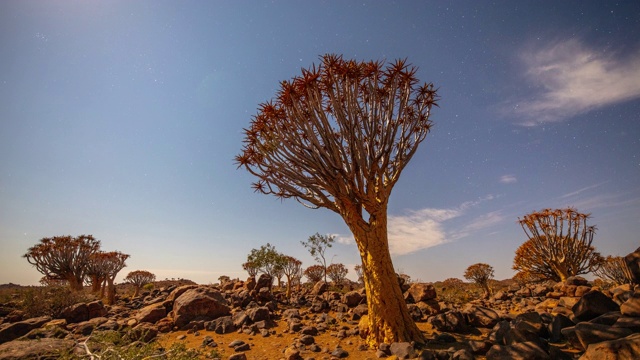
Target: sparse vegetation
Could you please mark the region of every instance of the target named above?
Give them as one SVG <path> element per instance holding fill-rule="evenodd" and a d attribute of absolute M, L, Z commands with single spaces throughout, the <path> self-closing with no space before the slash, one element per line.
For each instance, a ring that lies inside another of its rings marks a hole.
<path fill-rule="evenodd" d="M 463 276 L 468 280 L 472 281 L 476 284 L 483 289 L 485 299 L 489 298 L 491 294 L 491 290 L 489 286 L 489 281 L 493 278 L 494 274 L 494 270 L 492 266 L 484 263 L 479 263 L 471 265 L 467 268 Z"/>
<path fill-rule="evenodd" d="M 138 296 L 140 289 L 144 286 L 156 280 L 156 276 L 152 273 L 145 270 L 134 270 L 136 271 L 129 272 L 124 279 L 125 282 L 131 284 L 135 287 L 135 291 L 133 297 Z"/>

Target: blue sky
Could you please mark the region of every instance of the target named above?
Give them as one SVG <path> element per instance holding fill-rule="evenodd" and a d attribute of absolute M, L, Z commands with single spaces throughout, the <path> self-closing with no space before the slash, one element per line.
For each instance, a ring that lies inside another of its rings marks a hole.
<path fill-rule="evenodd" d="M 309 210 L 296 203 L 253 193 L 250 173 L 236 169 L 233 159 L 241 150 L 242 133 L 260 103 L 273 98 L 280 80 L 291 78 L 329 52 L 360 60 L 406 58 L 419 68 L 418 77 L 439 87 L 440 105 L 431 115 L 435 125 L 395 187 L 389 205 L 391 249 L 396 269 L 424 282 L 462 276 L 467 266 L 481 261 L 494 266 L 496 279 L 510 278 L 515 249 L 527 239 L 516 219 L 534 210 L 571 206 L 593 215 L 590 222 L 599 228 L 593 243 L 603 255 L 625 255 L 640 246 L 640 16 L 639 1 L 604 2 L 588 1 L 226 1 L 109 1 L 1 1 L 0 10 L 0 283 L 36 284 L 41 275 L 20 256 L 45 236 L 93 234 L 107 251 L 118 250 L 132 255 L 119 278 L 136 269 L 152 270 L 160 279 L 184 277 L 200 283 L 216 282 L 219 275 L 246 278 L 241 266 L 250 250 L 267 243 L 309 265 L 315 263 L 300 243 L 316 232 L 336 235 L 339 242 L 327 252 L 332 260 L 351 267 L 359 261 L 355 245 L 340 216 L 327 210 Z"/>

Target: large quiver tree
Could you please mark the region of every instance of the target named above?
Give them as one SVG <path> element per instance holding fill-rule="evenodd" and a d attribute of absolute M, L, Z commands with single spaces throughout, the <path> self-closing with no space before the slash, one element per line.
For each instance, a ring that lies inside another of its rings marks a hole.
<path fill-rule="evenodd" d="M 76 237 L 68 236 L 58 236 L 40 239 L 40 243 L 28 249 L 27 253 L 22 256 L 31 264 L 34 265 L 39 272 L 49 279 L 54 280 L 67 280 L 72 290 L 82 290 L 84 280 L 87 270 L 87 265 L 90 261 L 92 255 L 98 252 L 100 248 L 100 241 L 96 240 L 92 235 L 81 235 Z"/>
<path fill-rule="evenodd" d="M 432 84 L 419 85 L 415 68 L 400 60 L 386 65 L 379 61 L 359 62 L 334 55 L 324 55 L 319 66 L 302 70 L 302 75 L 282 83 L 275 99 L 259 106 L 259 111 L 245 131 L 244 147 L 235 161 L 259 179 L 252 186 L 258 192 L 275 195 L 280 198 L 293 198 L 305 205 L 314 208 L 324 207 L 340 214 L 352 232 L 360 253 L 369 308 L 367 341 L 371 347 L 383 342 L 422 341 L 423 337 L 409 314 L 396 277 L 389 250 L 387 232 L 387 206 L 391 192 L 401 173 L 431 129 L 430 115 L 437 96 Z"/>
<path fill-rule="evenodd" d="M 570 276 L 585 274 L 597 269 L 603 260 L 592 244 L 596 228 L 586 224 L 590 214 L 583 214 L 571 208 L 564 209 L 546 209 L 528 214 L 518 220 L 529 239 L 517 249 L 513 267 L 514 270 L 524 272 L 536 277 L 540 277 L 555 281 L 564 281 Z"/>

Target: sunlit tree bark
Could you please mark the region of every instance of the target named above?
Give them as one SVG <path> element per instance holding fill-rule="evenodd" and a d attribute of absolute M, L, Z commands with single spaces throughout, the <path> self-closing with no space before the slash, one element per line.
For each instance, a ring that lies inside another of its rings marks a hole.
<path fill-rule="evenodd" d="M 417 70 L 402 59 L 386 65 L 382 62 L 360 62 L 333 55 L 324 55 L 319 66 L 302 70 L 302 75 L 281 83 L 280 89 L 274 101 L 261 104 L 258 112 L 245 132 L 243 152 L 235 158 L 237 163 L 259 179 L 253 186 L 256 191 L 266 194 L 273 194 L 280 198 L 294 198 L 305 205 L 314 208 L 324 207 L 340 214 L 353 233 L 361 255 L 365 285 L 369 302 L 369 324 L 368 343 L 373 346 L 383 342 L 423 341 L 422 335 L 409 315 L 398 284 L 389 252 L 387 234 L 387 205 L 391 192 L 401 173 L 431 129 L 430 113 L 436 102 L 436 92 L 431 84 L 419 85 L 415 75 Z"/>
<path fill-rule="evenodd" d="M 556 281 L 564 281 L 569 277 L 588 273 L 598 268 L 602 261 L 602 258 L 592 245 L 593 237 L 595 233 L 595 226 L 587 226 L 588 214 L 582 214 L 571 208 L 565 209 L 547 209 L 526 215 L 518 221 L 529 239 L 516 250 L 513 269 L 517 271 L 525 272 L 534 277 L 541 277 Z"/>
<path fill-rule="evenodd" d="M 124 281 L 133 285 L 135 289 L 133 295 L 134 297 L 138 296 L 141 288 L 145 285 L 154 281 L 156 278 L 155 274 L 145 270 L 137 270 L 128 273 L 124 280 Z"/>
<path fill-rule="evenodd" d="M 72 290 L 82 290 L 87 268 L 91 255 L 99 251 L 101 242 L 95 239 L 90 235 L 81 235 L 76 237 L 66 236 L 59 236 L 41 239 L 40 243 L 28 249 L 27 253 L 23 255 L 29 263 L 35 266 L 38 271 L 48 278 L 54 280 L 66 280 Z"/>

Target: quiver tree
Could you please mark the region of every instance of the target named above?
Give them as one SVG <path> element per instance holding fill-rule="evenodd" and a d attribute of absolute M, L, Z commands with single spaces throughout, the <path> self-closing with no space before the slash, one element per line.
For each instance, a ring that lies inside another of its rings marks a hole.
<path fill-rule="evenodd" d="M 493 279 L 494 273 L 494 269 L 490 265 L 483 263 L 478 263 L 472 265 L 467 268 L 464 274 L 465 279 L 472 281 L 482 288 L 484 292 L 484 298 L 488 299 L 491 293 L 489 285 L 489 280 Z"/>
<path fill-rule="evenodd" d="M 282 81 L 275 99 L 260 105 L 248 128 L 244 130 L 245 136 L 242 152 L 236 158 L 237 164 L 259 179 L 252 185 L 256 192 L 274 195 L 281 199 L 292 198 L 311 208 L 326 208 L 339 214 L 353 233 L 361 258 L 368 305 L 368 327 L 367 342 L 371 347 L 383 343 L 423 341 L 423 336 L 410 316 L 395 274 L 388 246 L 387 219 L 387 207 L 391 192 L 402 172 L 431 128 L 430 114 L 437 96 L 432 84 L 419 85 L 415 75 L 417 70 L 401 59 L 386 65 L 380 61 L 366 61 L 344 60 L 341 56 L 323 55 L 319 66 L 301 70 L 302 74 L 288 81 Z"/>
<path fill-rule="evenodd" d="M 145 270 L 137 270 L 128 273 L 124 280 L 125 282 L 133 285 L 135 289 L 134 292 L 133 297 L 138 296 L 141 288 L 145 285 L 154 281 L 156 278 L 155 274 Z"/>
<path fill-rule="evenodd" d="M 87 264 L 86 276 L 85 280 L 87 280 L 91 286 L 91 292 L 95 294 L 99 294 L 100 298 L 104 296 L 105 286 L 107 275 L 106 270 L 107 272 L 106 265 L 107 267 L 105 256 L 101 255 L 105 253 L 102 251 L 98 251 L 90 256 L 89 261 Z"/>
<path fill-rule="evenodd" d="M 307 267 L 304 272 L 304 276 L 312 283 L 316 283 L 321 280 L 322 280 L 325 275 L 325 270 L 323 266 L 321 265 L 314 265 Z"/>
<path fill-rule="evenodd" d="M 617 285 L 628 284 L 633 283 L 633 277 L 631 272 L 626 263 L 624 258 L 619 256 L 608 256 L 603 259 L 599 267 L 593 271 L 595 275 L 604 280 L 612 282 Z"/>
<path fill-rule="evenodd" d="M 242 266 L 245 271 L 247 271 L 248 275 L 253 278 L 258 274 L 259 270 L 258 266 L 254 262 L 248 261 L 244 263 L 243 262 Z"/>
<path fill-rule="evenodd" d="M 291 296 L 291 290 L 292 282 L 295 281 L 296 276 L 300 273 L 302 262 L 299 260 L 291 256 L 282 256 L 282 263 L 281 268 L 283 273 L 287 280 L 286 296 L 288 300 Z"/>
<path fill-rule="evenodd" d="M 332 264 L 328 266 L 326 271 L 327 275 L 335 285 L 342 285 L 348 273 L 348 269 L 343 264 L 337 263 L 339 264 Z"/>
<path fill-rule="evenodd" d="M 87 269 L 87 265 L 90 261 L 91 255 L 99 251 L 100 247 L 100 241 L 94 239 L 92 235 L 81 235 L 76 237 L 66 236 L 59 236 L 41 239 L 40 243 L 28 249 L 27 253 L 22 256 L 31 264 L 34 265 L 39 272 L 49 279 L 54 280 L 66 280 L 72 290 L 83 290 L 83 284 Z"/>
<path fill-rule="evenodd" d="M 596 269 L 603 259 L 591 244 L 596 230 L 595 226 L 587 226 L 587 221 L 590 215 L 580 213 L 570 207 L 566 209 L 546 209 L 526 215 L 518 221 L 529 239 L 516 250 L 513 269 L 517 271 L 524 271 L 534 276 L 556 281 L 564 281 L 569 277 L 588 273 Z"/>
<path fill-rule="evenodd" d="M 125 261 L 131 256 L 117 251 L 112 252 L 102 252 L 96 256 L 104 263 L 104 267 L 106 276 L 106 303 L 111 305 L 115 303 L 115 297 L 116 291 L 114 283 L 115 278 L 120 270 L 127 266 L 126 265 Z"/>
<path fill-rule="evenodd" d="M 315 259 L 319 264 L 323 266 L 324 270 L 324 281 L 327 282 L 327 263 L 325 253 L 327 248 L 331 248 L 336 237 L 329 235 L 322 235 L 317 233 L 309 237 L 307 241 L 301 241 L 301 243 L 309 252 Z"/>

